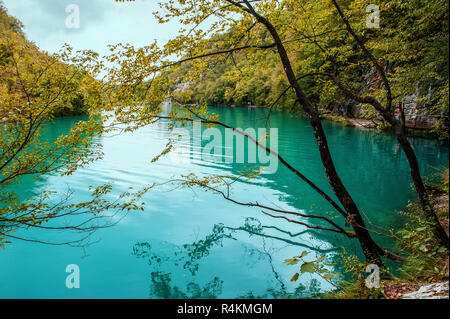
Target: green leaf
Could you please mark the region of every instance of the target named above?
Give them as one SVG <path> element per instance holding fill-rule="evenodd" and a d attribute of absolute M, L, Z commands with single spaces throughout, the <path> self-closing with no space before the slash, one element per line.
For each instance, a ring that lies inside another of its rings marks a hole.
<path fill-rule="evenodd" d="M 302 258 L 308 255 L 310 253 L 307 251 L 303 251 L 299 256 L 295 256 L 295 258 Z"/>
<path fill-rule="evenodd" d="M 321 262 L 325 260 L 325 258 L 326 257 L 322 256 L 320 257 L 315 261 L 317 262 Z"/>
<path fill-rule="evenodd" d="M 330 274 L 327 274 L 323 276 L 324 279 L 329 280 L 334 278 L 334 275 Z"/>
<path fill-rule="evenodd" d="M 307 251 L 303 251 L 300 256 L 302 258 L 308 255 L 310 253 Z"/>
<path fill-rule="evenodd" d="M 304 272 L 313 273 L 315 271 L 316 265 L 315 266 L 314 262 L 306 262 L 302 264 L 300 269 L 301 273 L 306 273 Z"/>
<path fill-rule="evenodd" d="M 288 259 L 284 260 L 285 263 L 289 265 L 296 265 L 299 261 L 298 259 L 292 258 L 293 259 Z"/>
<path fill-rule="evenodd" d="M 328 266 L 334 266 L 338 264 L 336 263 L 326 263 L 323 265 Z"/>
<path fill-rule="evenodd" d="M 297 281 L 299 277 L 299 273 L 295 273 L 293 277 L 292 277 L 290 281 L 293 282 Z"/>
<path fill-rule="evenodd" d="M 443 247 L 441 247 L 438 249 L 438 253 L 444 253 L 446 250 L 446 248 L 442 246 Z"/>

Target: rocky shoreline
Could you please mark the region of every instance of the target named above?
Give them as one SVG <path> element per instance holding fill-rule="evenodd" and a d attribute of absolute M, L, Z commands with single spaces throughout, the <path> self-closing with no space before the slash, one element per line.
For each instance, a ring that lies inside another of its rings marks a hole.
<path fill-rule="evenodd" d="M 447 277 L 447 280 L 439 280 L 431 282 L 384 282 L 382 286 L 387 299 L 449 299 L 449 281 Z M 442 211 L 446 210 L 448 213 L 449 207 L 449 194 L 444 194 L 446 193 L 433 196 L 433 201 L 436 211 Z M 449 214 L 440 220 L 447 234 L 449 234 Z M 449 257 L 447 253 L 446 260 L 447 274 L 448 276 L 449 261 Z"/>

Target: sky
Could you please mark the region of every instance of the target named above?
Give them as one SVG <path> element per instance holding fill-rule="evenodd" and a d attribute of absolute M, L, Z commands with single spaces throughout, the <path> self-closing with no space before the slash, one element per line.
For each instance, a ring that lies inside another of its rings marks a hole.
<path fill-rule="evenodd" d="M 17 18 L 23 23 L 26 36 L 43 50 L 52 53 L 59 51 L 63 44 L 67 43 L 77 50 L 90 49 L 102 54 L 108 54 L 107 44 L 129 43 L 139 47 L 151 44 L 155 39 L 162 43 L 176 35 L 179 27 L 175 21 L 163 25 L 159 25 L 151 13 L 159 9 L 158 3 L 165 0 L 137 0 L 133 2 L 121 2 L 117 3 L 113 0 L 3 0 L 3 4 L 7 9 L 9 14 Z M 68 28 L 65 21 L 73 22 L 74 10 L 65 11 L 69 5 L 77 5 L 79 9 L 79 28 Z"/>

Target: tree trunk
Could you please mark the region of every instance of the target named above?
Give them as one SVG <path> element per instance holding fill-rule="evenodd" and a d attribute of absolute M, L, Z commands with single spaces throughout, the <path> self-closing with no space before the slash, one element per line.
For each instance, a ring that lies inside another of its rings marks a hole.
<path fill-rule="evenodd" d="M 320 120 L 317 113 L 310 118 L 310 122 L 313 128 L 315 137 L 318 145 L 321 158 L 328 180 L 334 192 L 348 214 L 347 219 L 348 224 L 352 225 L 359 241 L 367 261 L 381 266 L 382 263 L 379 252 L 379 248 L 372 238 L 364 222 L 356 204 L 348 192 L 341 180 L 335 168 L 328 145 L 326 137 Z"/>
<path fill-rule="evenodd" d="M 405 153 L 406 156 L 409 163 L 411 175 L 416 192 L 418 193 L 420 205 L 428 222 L 432 225 L 435 236 L 445 247 L 449 248 L 449 238 L 438 219 L 422 179 L 417 159 L 415 153 L 404 132 L 404 129 L 401 125 L 396 127 L 396 135 L 397 139 Z"/>
<path fill-rule="evenodd" d="M 323 165 L 329 182 L 334 192 L 348 214 L 347 219 L 348 223 L 352 225 L 359 241 L 367 261 L 382 266 L 383 264 L 381 260 L 379 248 L 373 240 L 365 225 L 357 206 L 343 184 L 335 168 L 324 131 L 317 111 L 311 104 L 301 89 L 297 81 L 288 56 L 283 44 L 274 26 L 266 19 L 253 11 L 252 13 L 256 18 L 260 22 L 267 28 L 274 40 L 287 77 L 290 84 L 293 89 L 297 99 L 305 112 L 312 126 Z"/>
<path fill-rule="evenodd" d="M 396 137 L 407 158 L 410 167 L 411 179 L 412 177 L 414 187 L 418 195 L 421 208 L 423 211 L 427 220 L 433 229 L 434 234 L 441 244 L 447 248 L 449 248 L 449 238 L 444 229 L 440 223 L 423 182 L 417 158 L 413 149 L 405 134 L 405 120 L 404 111 L 402 107 L 402 117 L 401 121 L 397 121 L 393 115 L 386 110 L 379 110 L 384 119 L 395 128 Z"/>
<path fill-rule="evenodd" d="M 449 246 L 449 237 L 445 232 L 437 217 L 433 206 L 423 183 L 415 153 L 405 135 L 405 126 L 406 122 L 405 118 L 404 107 L 401 107 L 401 121 L 396 120 L 391 111 L 392 97 L 390 85 L 382 66 L 377 61 L 351 27 L 343 12 L 335 0 L 332 0 L 333 3 L 344 22 L 348 31 L 356 41 L 366 56 L 372 61 L 383 81 L 386 89 L 388 103 L 385 109 L 378 103 L 378 105 L 372 104 L 380 113 L 386 121 L 392 125 L 395 129 L 396 136 L 409 162 L 412 180 L 417 193 L 418 193 L 420 205 L 427 219 L 432 226 L 434 234 L 441 244 L 448 248 Z"/>

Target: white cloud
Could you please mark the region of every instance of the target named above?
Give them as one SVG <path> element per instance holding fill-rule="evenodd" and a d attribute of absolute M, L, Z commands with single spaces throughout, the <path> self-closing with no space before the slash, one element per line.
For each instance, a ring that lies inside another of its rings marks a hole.
<path fill-rule="evenodd" d="M 151 13 L 159 8 L 156 0 L 140 0 L 133 2 L 117 3 L 113 0 L 4 0 L 4 4 L 10 14 L 22 21 L 25 26 L 25 32 L 29 40 L 33 41 L 42 49 L 51 53 L 58 51 L 65 42 L 78 50 L 85 49 L 91 49 L 102 54 L 107 53 L 106 44 L 125 43 L 130 43 L 136 46 L 148 45 L 156 39 L 163 42 L 176 35 L 178 28 L 176 22 L 159 25 Z M 64 25 L 67 15 L 65 11 L 67 4 L 78 4 L 80 9 L 80 29 L 69 29 Z"/>

